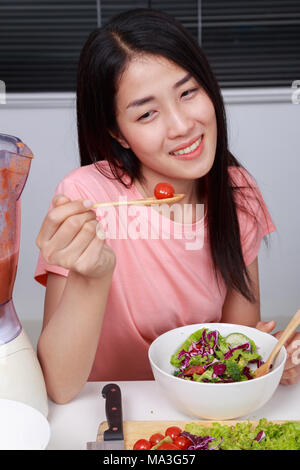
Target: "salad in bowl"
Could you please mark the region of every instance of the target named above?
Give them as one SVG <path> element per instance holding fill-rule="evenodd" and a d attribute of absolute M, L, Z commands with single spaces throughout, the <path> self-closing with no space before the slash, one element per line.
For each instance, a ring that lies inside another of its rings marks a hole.
<path fill-rule="evenodd" d="M 223 336 L 216 330 L 210 330 L 206 328 L 201 328 L 190 335 L 171 357 L 170 363 L 175 367 L 174 375 L 180 378 L 197 382 L 212 383 L 225 383 L 245 381 L 253 379 L 253 365 L 259 367 L 263 362 L 262 358 L 258 352 L 257 347 L 253 340 L 241 333 L 231 333 L 227 336 Z"/>
<path fill-rule="evenodd" d="M 283 371 L 287 355 L 284 347 L 282 347 L 269 373 L 261 377 L 254 378 L 254 372 L 268 357 L 278 340 L 272 335 L 251 327 L 236 324 L 222 323 L 202 323 L 182 326 L 166 332 L 162 334 L 153 341 L 149 348 L 148 355 L 154 377 L 161 391 L 179 412 L 189 416 L 210 419 L 226 420 L 248 415 L 261 407 L 269 401 L 279 384 Z"/>

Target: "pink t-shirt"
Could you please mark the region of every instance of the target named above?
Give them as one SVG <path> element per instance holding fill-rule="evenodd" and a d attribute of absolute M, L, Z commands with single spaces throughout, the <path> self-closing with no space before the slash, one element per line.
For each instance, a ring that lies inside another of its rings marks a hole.
<path fill-rule="evenodd" d="M 208 246 L 206 213 L 196 223 L 184 224 L 174 222 L 151 207 L 137 206 L 122 207 L 97 210 L 97 217 L 106 230 L 108 243 L 115 252 L 117 261 L 110 289 L 100 337 L 89 381 L 138 380 L 145 380 L 153 378 L 147 355 L 149 346 L 156 337 L 171 329 L 189 324 L 220 321 L 226 290 L 223 280 L 219 278 L 219 287 L 216 281 Z M 89 199 L 94 202 L 117 201 L 120 197 L 135 200 L 143 197 L 134 185 L 128 190 L 118 181 L 104 177 L 92 164 L 72 170 L 57 186 L 55 194 L 66 194 L 71 200 Z M 259 221 L 258 225 L 244 211 L 238 210 L 242 249 L 246 265 L 252 264 L 258 254 L 262 238 L 267 234 L 273 232 L 275 228 L 256 183 L 251 177 L 251 182 L 256 188 L 257 194 L 267 215 L 265 219 L 262 209 L 255 198 L 249 197 L 248 202 Z M 46 287 L 48 271 L 67 277 L 69 271 L 59 266 L 48 265 L 40 253 L 34 278 Z M 231 166 L 229 171 L 235 183 L 245 185 L 245 175 L 249 181 L 250 175 L 243 170 Z M 108 162 L 97 162 L 108 173 L 110 173 Z"/>

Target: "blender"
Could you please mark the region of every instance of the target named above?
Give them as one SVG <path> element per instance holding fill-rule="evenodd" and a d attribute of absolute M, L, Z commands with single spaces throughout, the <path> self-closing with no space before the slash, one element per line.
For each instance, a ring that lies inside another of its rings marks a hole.
<path fill-rule="evenodd" d="M 48 399 L 42 370 L 34 350 L 27 335 L 23 329 L 15 310 L 12 298 L 12 293 L 17 270 L 20 243 L 21 195 L 27 179 L 33 155 L 29 148 L 18 138 L 0 133 L 0 397 L 25 403 L 39 410 L 44 416 L 48 416 Z"/>

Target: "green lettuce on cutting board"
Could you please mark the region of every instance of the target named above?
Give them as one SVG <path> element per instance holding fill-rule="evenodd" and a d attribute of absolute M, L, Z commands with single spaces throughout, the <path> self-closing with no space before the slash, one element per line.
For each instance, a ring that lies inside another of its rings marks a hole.
<path fill-rule="evenodd" d="M 252 424 L 247 421 L 230 426 L 217 423 L 213 423 L 208 432 L 207 426 L 201 425 L 194 423 L 186 424 L 185 431 L 196 436 L 207 436 L 208 434 L 219 442 L 221 439 L 220 449 L 225 450 L 300 450 L 300 423 L 296 422 L 288 421 L 284 423 L 274 423 L 264 418 L 259 421 L 256 427 L 252 429 Z M 254 440 L 260 435 L 261 441 Z"/>

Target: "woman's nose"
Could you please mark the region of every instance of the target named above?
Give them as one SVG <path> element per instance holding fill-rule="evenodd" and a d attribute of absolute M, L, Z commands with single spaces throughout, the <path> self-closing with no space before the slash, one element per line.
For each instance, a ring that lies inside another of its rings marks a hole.
<path fill-rule="evenodd" d="M 192 119 L 179 109 L 172 108 L 169 113 L 167 123 L 168 135 L 169 139 L 176 138 L 177 136 L 188 135 L 193 126 L 193 122 Z"/>

